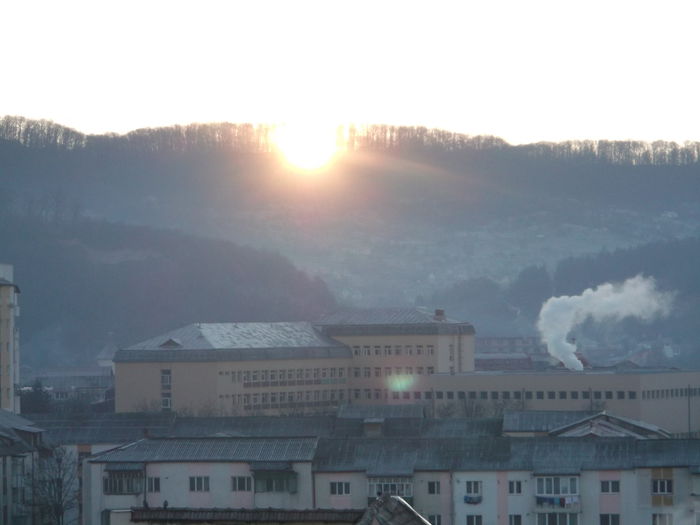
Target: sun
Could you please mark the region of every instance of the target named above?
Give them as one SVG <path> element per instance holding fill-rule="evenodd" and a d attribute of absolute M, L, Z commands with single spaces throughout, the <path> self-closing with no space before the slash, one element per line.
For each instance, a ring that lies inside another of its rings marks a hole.
<path fill-rule="evenodd" d="M 336 135 L 336 130 L 331 126 L 308 124 L 283 124 L 274 129 L 273 140 L 276 148 L 290 166 L 303 171 L 316 171 L 325 167 L 333 161 L 340 151 Z"/>

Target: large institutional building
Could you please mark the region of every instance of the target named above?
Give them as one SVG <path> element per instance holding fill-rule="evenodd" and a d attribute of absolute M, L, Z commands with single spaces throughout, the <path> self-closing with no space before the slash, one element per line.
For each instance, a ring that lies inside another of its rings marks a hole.
<path fill-rule="evenodd" d="M 0 408 L 18 413 L 20 408 L 20 400 L 16 392 L 19 380 L 19 340 L 18 329 L 16 325 L 16 319 L 19 314 L 18 300 L 19 288 L 13 282 L 13 266 L 0 264 Z"/>
<path fill-rule="evenodd" d="M 588 369 L 580 372 L 561 369 L 514 371 L 475 371 L 474 328 L 468 323 L 450 320 L 442 310 L 398 309 L 345 309 L 315 322 L 192 324 L 116 352 L 115 359 L 116 412 L 133 412 L 158 409 L 193 415 L 263 415 L 329 412 L 344 404 L 423 404 L 438 416 L 496 415 L 506 409 L 533 410 L 609 410 L 615 414 L 656 424 L 678 435 L 696 435 L 700 430 L 700 372 L 669 369 L 618 368 Z"/>

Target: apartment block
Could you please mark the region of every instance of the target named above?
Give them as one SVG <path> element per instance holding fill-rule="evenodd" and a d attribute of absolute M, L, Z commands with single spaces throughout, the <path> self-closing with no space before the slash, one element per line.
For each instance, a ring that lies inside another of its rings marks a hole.
<path fill-rule="evenodd" d="M 19 380 L 19 332 L 16 322 L 19 313 L 18 298 L 20 291 L 19 287 L 13 282 L 13 266 L 0 263 L 0 408 L 16 413 L 20 412 L 20 399 L 17 393 Z"/>

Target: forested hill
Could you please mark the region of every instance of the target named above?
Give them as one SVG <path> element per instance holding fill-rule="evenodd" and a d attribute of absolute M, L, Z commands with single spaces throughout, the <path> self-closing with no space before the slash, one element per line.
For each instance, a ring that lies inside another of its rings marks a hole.
<path fill-rule="evenodd" d="M 29 218 L 5 211 L 0 209 L 0 261 L 15 265 L 15 282 L 20 286 L 22 314 L 20 318 L 23 364 L 35 367 L 94 364 L 94 359 L 112 332 L 115 343 L 127 345 L 182 325 L 194 322 L 305 320 L 314 318 L 334 305 L 334 299 L 323 282 L 296 269 L 283 256 L 216 240 L 207 240 L 173 232 L 113 224 L 82 218 Z"/>
<path fill-rule="evenodd" d="M 8 117 L 0 120 L 0 204 L 25 217 L 59 219 L 84 216 L 104 220 L 170 228 L 270 249 L 289 257 L 299 268 L 320 274 L 341 300 L 363 304 L 404 304 L 457 281 L 482 276 L 500 280 L 513 278 L 523 267 L 534 264 L 554 265 L 564 257 L 700 234 L 700 143 L 581 141 L 513 146 L 496 137 L 470 136 L 420 127 L 352 126 L 339 129 L 338 137 L 348 151 L 319 178 L 305 179 L 290 171 L 276 154 L 270 126 L 221 123 L 138 130 L 124 135 L 86 135 L 50 122 Z"/>

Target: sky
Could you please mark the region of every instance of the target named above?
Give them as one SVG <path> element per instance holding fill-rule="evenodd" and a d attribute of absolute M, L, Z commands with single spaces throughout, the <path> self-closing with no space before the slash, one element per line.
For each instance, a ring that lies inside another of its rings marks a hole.
<path fill-rule="evenodd" d="M 699 1 L 592 0 L 374 1 L 167 0 L 11 1 L 0 2 L 0 61 L 0 114 L 49 119 L 89 133 L 124 132 L 137 128 L 196 122 L 308 123 L 421 125 L 470 134 L 494 134 L 514 143 L 576 139 L 700 140 L 700 75 L 697 71 Z"/>

